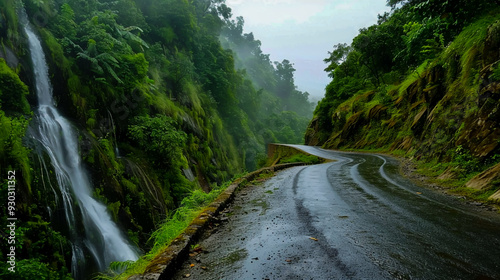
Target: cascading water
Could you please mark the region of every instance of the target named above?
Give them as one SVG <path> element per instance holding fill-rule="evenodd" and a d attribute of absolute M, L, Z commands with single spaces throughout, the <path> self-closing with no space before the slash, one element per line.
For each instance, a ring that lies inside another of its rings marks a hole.
<path fill-rule="evenodd" d="M 48 69 L 43 51 L 39 40 L 33 31 L 24 12 L 21 16 L 28 39 L 35 77 L 37 98 L 39 105 L 35 115 L 35 119 L 31 127 L 31 136 L 40 144 L 50 159 L 55 172 L 62 199 L 65 217 L 68 225 L 73 252 L 71 269 L 74 277 L 79 279 L 84 278 L 84 272 L 88 266 L 85 255 L 90 255 L 99 270 L 105 270 L 112 261 L 119 261 L 135 260 L 138 258 L 136 250 L 128 242 L 117 226 L 112 220 L 105 206 L 93 199 L 90 181 L 82 165 L 78 150 L 77 138 L 71 125 L 65 118 L 61 116 L 55 107 L 52 95 L 52 87 L 48 75 Z"/>

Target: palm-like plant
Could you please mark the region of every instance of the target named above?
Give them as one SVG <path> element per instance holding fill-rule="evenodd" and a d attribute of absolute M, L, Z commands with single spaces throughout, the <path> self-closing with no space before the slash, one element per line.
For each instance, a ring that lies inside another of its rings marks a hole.
<path fill-rule="evenodd" d="M 136 30 L 142 33 L 143 31 L 142 29 L 136 26 L 123 27 L 123 26 L 116 24 L 115 28 L 118 33 L 121 37 L 127 41 L 135 42 L 136 43 L 140 46 L 142 51 L 144 51 L 143 47 L 148 48 L 149 48 L 149 45 L 142 39 L 138 36 L 133 33 L 131 32 L 135 30 Z"/>
<path fill-rule="evenodd" d="M 77 49 L 77 58 L 82 59 L 89 62 L 91 66 L 91 71 L 95 73 L 100 76 L 102 76 L 106 73 L 110 74 L 118 83 L 123 83 L 114 70 L 114 68 L 120 68 L 119 62 L 110 54 L 105 52 L 103 53 L 99 53 L 96 46 L 96 41 L 92 39 L 89 39 L 87 49 L 85 50 L 78 45 L 73 43 L 72 41 L 68 39 L 72 46 Z M 105 81 L 105 78 L 99 78 L 98 81 Z"/>

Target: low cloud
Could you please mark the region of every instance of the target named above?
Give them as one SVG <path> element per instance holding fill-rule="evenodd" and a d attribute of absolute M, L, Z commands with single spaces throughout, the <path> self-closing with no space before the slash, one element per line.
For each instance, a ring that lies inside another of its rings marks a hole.
<path fill-rule="evenodd" d="M 351 43 L 352 39 L 357 35 L 360 28 L 369 26 L 376 23 L 377 15 L 390 10 L 386 5 L 386 0 L 352 0 L 348 1 L 342 0 L 331 1 L 321 0 L 304 1 L 292 0 L 256 0 L 252 1 L 234 0 L 225 1 L 233 10 L 233 16 L 243 16 L 245 20 L 245 33 L 253 32 L 256 39 L 261 40 L 263 53 L 268 53 L 273 61 L 280 61 L 287 58 L 293 63 L 296 70 L 295 77 L 299 90 L 306 91 L 315 96 L 324 96 L 324 89 L 330 80 L 323 70 L 326 66 L 323 62 L 334 45 L 340 43 Z"/>

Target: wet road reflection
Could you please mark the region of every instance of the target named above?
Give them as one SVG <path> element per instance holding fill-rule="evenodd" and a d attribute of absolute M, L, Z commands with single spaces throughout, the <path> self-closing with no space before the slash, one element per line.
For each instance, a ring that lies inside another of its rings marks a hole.
<path fill-rule="evenodd" d="M 334 152 L 306 146 L 294 146 L 309 153 L 336 161 L 318 165 L 292 168 L 281 172 L 262 186 L 254 187 L 238 195 L 230 213 L 229 222 L 224 224 L 213 234 L 201 243 L 208 253 L 200 255 L 199 260 L 207 269 L 197 270 L 187 266 L 177 274 L 178 279 L 187 273 L 196 279 L 500 279 L 500 221 L 497 214 L 488 215 L 454 198 L 416 185 L 398 174 L 398 160 L 381 155 Z"/>

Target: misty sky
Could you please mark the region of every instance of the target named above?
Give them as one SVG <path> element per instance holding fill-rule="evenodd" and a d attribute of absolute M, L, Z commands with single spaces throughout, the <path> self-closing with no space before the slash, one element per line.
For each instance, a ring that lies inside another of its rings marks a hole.
<path fill-rule="evenodd" d="M 245 21 L 244 33 L 253 32 L 255 38 L 261 41 L 263 53 L 270 54 L 271 61 L 281 61 L 286 58 L 293 63 L 296 70 L 295 75 L 295 83 L 300 91 L 309 91 L 312 97 L 324 97 L 324 88 L 331 80 L 323 70 L 327 66 L 323 61 L 336 43 L 344 43 L 350 44 L 360 28 L 369 26 L 377 22 L 377 15 L 391 10 L 386 5 L 386 0 L 235 0 L 226 0 L 226 4 L 232 8 L 234 18 L 238 16 L 243 16 Z"/>

